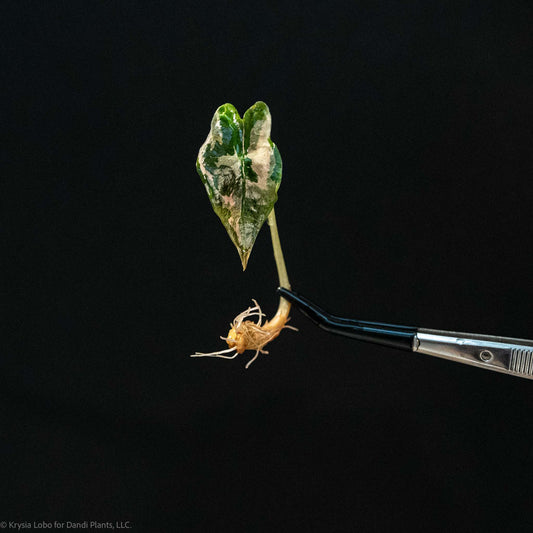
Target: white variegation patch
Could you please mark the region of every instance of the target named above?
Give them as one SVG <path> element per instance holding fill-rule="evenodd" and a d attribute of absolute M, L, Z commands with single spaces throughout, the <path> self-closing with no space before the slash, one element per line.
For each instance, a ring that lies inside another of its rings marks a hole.
<path fill-rule="evenodd" d="M 275 164 L 275 159 L 273 150 L 269 142 L 269 138 L 271 130 L 271 116 L 267 115 L 265 120 L 259 120 L 255 122 L 250 133 L 250 140 L 247 155 L 252 161 L 252 168 L 258 177 L 258 182 L 254 184 L 259 190 L 258 194 L 262 191 L 267 190 L 269 183 L 269 179 Z"/>

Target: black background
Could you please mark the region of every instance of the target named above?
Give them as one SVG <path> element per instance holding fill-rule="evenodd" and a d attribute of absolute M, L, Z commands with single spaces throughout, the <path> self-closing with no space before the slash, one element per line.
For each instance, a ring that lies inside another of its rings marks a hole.
<path fill-rule="evenodd" d="M 230 101 L 242 112 L 259 99 L 268 103 L 273 117 L 272 138 L 282 153 L 284 171 L 276 211 L 292 287 L 337 314 L 427 327 L 532 338 L 531 225 L 532 118 L 531 11 L 527 2 L 462 2 L 230 3 L 63 2 L 2 2 L 2 187 L 2 231 L 6 238 L 6 329 L 1 356 L 1 520 L 130 521 L 135 531 L 520 531 L 533 527 L 533 382 L 327 335 L 295 311 L 292 322 L 300 332 L 285 331 L 247 371 L 248 353 L 232 361 L 188 358 L 189 353 L 222 348 L 229 321 L 256 297 L 269 315 L 275 311 L 277 279 L 267 227 L 261 231 L 245 273 L 196 173 L 195 160 L 217 106 Z"/>

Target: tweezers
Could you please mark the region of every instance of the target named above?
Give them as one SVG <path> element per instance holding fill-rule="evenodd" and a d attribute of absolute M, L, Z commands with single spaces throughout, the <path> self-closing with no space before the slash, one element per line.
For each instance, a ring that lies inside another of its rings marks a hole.
<path fill-rule="evenodd" d="M 394 348 L 438 357 L 457 362 L 529 379 L 533 379 L 533 340 L 487 335 L 429 329 L 344 318 L 330 314 L 298 293 L 279 287 L 277 291 L 279 295 L 293 304 L 305 315 L 321 328 L 331 333 Z"/>

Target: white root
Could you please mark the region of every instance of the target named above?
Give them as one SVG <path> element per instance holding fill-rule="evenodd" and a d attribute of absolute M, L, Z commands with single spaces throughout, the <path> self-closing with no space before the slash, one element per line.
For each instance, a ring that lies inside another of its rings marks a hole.
<path fill-rule="evenodd" d="M 196 353 L 189 356 L 192 357 L 216 357 L 228 359 L 233 359 L 239 354 L 237 353 L 236 353 L 232 356 L 227 356 L 221 355 L 221 354 L 233 352 L 237 349 L 235 348 L 230 348 L 230 349 L 213 352 L 208 353 L 196 352 L 194 352 Z"/>
<path fill-rule="evenodd" d="M 252 316 L 258 316 L 258 319 L 256 323 L 260 327 L 262 322 L 262 317 L 266 316 L 262 311 L 258 303 L 255 299 L 252 299 L 255 305 L 254 307 L 250 307 L 236 316 L 232 324 L 229 325 L 233 328 L 237 328 L 241 325 L 245 318 L 248 318 Z"/>

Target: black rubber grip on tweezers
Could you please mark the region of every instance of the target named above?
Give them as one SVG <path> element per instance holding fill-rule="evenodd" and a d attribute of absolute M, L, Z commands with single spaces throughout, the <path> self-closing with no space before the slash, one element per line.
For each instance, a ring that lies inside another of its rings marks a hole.
<path fill-rule="evenodd" d="M 412 351 L 414 338 L 417 332 L 417 328 L 413 327 L 374 322 L 363 321 L 335 316 L 328 313 L 315 304 L 299 294 L 281 287 L 277 289 L 278 294 L 292 303 L 303 313 L 321 328 L 329 332 L 359 340 L 410 351 Z"/>

